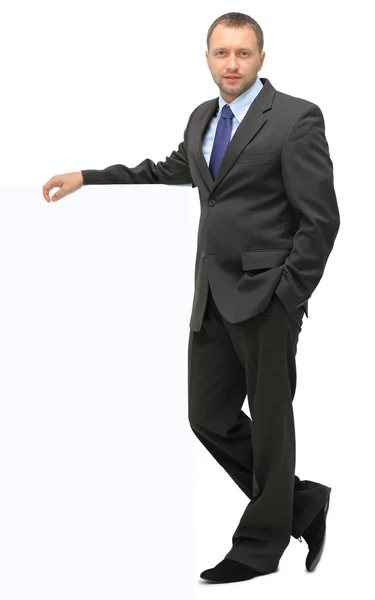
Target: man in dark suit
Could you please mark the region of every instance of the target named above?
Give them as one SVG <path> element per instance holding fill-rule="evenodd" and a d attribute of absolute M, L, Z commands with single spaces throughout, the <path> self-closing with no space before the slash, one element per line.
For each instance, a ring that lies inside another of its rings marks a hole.
<path fill-rule="evenodd" d="M 320 108 L 314 103 L 276 91 L 268 79 L 257 76 L 264 63 L 263 34 L 257 22 L 243 13 L 229 13 L 215 20 L 208 32 L 206 58 L 213 78 L 220 90 L 220 97 L 202 103 L 191 113 L 180 146 L 162 163 L 146 159 L 133 169 L 119 164 L 100 170 L 87 170 L 53 177 L 44 187 L 44 197 L 49 201 L 50 187 L 61 187 L 54 200 L 86 184 L 191 184 L 198 187 L 201 205 L 195 272 L 195 290 L 191 315 L 188 351 L 188 387 L 189 421 L 194 433 L 250 500 L 233 535 L 232 547 L 219 565 L 200 574 L 203 579 L 218 582 L 239 581 L 275 571 L 291 536 L 308 543 L 307 570 L 313 570 L 319 561 L 325 541 L 325 527 L 331 487 L 308 480 L 300 480 L 295 474 L 295 435 L 292 403 L 296 386 L 296 350 L 304 314 L 308 317 L 308 301 L 321 278 L 339 228 L 340 220 L 333 182 L 333 168 L 325 135 L 324 119 Z M 251 419 L 241 410 L 247 395 Z"/>

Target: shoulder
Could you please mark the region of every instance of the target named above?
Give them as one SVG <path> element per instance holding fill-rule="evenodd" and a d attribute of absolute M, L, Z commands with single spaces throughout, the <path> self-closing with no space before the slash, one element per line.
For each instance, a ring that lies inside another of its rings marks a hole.
<path fill-rule="evenodd" d="M 273 99 L 272 110 L 268 113 L 275 126 L 278 128 L 281 140 L 283 138 L 283 149 L 288 144 L 293 143 L 297 140 L 305 140 L 313 136 L 323 138 L 325 134 L 325 122 L 321 108 L 316 103 L 309 100 L 281 92 L 276 91 Z"/>
<path fill-rule="evenodd" d="M 218 103 L 218 97 L 217 97 L 205 101 L 198 105 L 192 112 L 190 116 L 190 118 L 195 114 L 199 115 L 204 113 L 211 107 L 216 103 Z"/>
<path fill-rule="evenodd" d="M 321 118 L 323 117 L 321 109 L 317 104 L 309 100 L 288 94 L 282 92 L 276 91 L 273 102 L 272 108 L 276 114 L 281 116 L 290 125 L 309 115 L 315 115 Z"/>

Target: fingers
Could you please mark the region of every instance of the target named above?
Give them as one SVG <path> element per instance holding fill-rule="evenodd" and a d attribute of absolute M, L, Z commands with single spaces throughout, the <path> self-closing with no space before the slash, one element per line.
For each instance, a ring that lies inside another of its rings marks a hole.
<path fill-rule="evenodd" d="M 51 198 L 49 193 L 52 187 L 59 187 L 63 188 L 63 184 L 59 177 L 58 176 L 54 176 L 44 185 L 42 189 L 43 191 L 43 195 L 45 199 L 47 202 L 54 201 L 55 201 L 61 198 L 64 194 L 65 193 L 61 193 L 61 190 L 57 192 L 56 192 Z"/>
<path fill-rule="evenodd" d="M 49 193 L 50 189 L 57 186 L 57 184 L 55 180 L 55 177 L 52 177 L 43 187 L 42 189 L 44 198 L 46 199 L 46 201 L 50 202 L 51 199 Z"/>
<path fill-rule="evenodd" d="M 52 202 L 54 202 L 58 200 L 65 195 L 64 189 L 64 185 L 63 185 L 60 190 L 55 193 L 51 198 Z"/>

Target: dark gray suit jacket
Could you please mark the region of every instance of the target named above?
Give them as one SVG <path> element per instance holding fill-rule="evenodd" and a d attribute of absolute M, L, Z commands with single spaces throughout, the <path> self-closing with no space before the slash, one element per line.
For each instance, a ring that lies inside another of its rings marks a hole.
<path fill-rule="evenodd" d="M 333 167 L 325 134 L 324 117 L 316 104 L 275 90 L 267 78 L 261 78 L 263 87 L 252 103 L 232 138 L 223 157 L 217 177 L 213 180 L 202 152 L 202 138 L 206 128 L 218 109 L 218 98 L 203 102 L 191 114 L 184 133 L 184 139 L 166 160 L 156 163 L 147 158 L 134 168 L 114 164 L 102 170 L 82 170 L 84 184 L 163 184 L 172 185 L 191 184 L 198 187 L 201 207 L 195 268 L 195 290 L 189 327 L 196 332 L 200 330 L 205 309 L 209 282 L 219 311 L 231 323 L 243 321 L 264 310 L 275 291 L 288 313 L 303 305 L 307 316 L 308 301 L 321 278 L 339 228 L 340 220 L 333 179 Z"/>

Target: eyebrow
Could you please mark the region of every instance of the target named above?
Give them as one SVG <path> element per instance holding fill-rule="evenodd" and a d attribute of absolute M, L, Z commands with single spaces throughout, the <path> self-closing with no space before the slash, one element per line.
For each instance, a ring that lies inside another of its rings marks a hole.
<path fill-rule="evenodd" d="M 239 49 L 241 51 L 245 50 L 251 52 L 253 51 L 252 48 L 248 47 L 244 47 Z M 217 47 L 213 49 L 213 53 L 214 52 L 221 50 L 226 50 L 226 48 L 222 47 Z"/>

